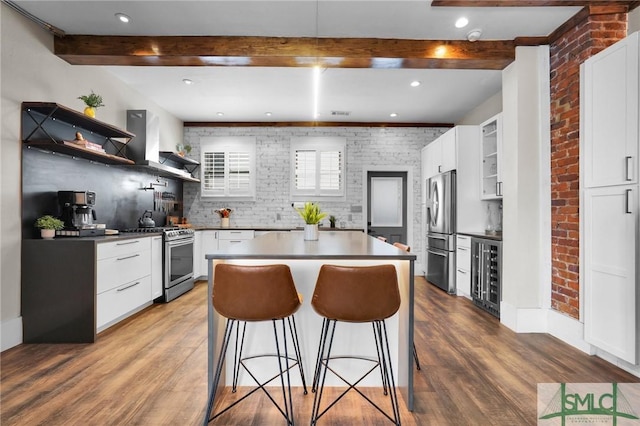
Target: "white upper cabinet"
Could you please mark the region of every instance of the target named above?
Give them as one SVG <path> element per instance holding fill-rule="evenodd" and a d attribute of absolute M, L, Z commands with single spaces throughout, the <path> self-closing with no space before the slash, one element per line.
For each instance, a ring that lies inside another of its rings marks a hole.
<path fill-rule="evenodd" d="M 423 178 L 427 179 L 434 176 L 457 168 L 456 153 L 456 132 L 454 127 L 436 139 L 423 149 L 423 166 L 424 174 Z"/>
<path fill-rule="evenodd" d="M 583 185 L 588 188 L 631 183 L 637 183 L 638 147 L 639 91 L 638 52 L 639 54 L 638 33 L 635 33 L 587 60 L 582 66 L 581 79 L 581 131 L 583 140 L 582 163 Z"/>
<path fill-rule="evenodd" d="M 480 125 L 481 151 L 481 163 L 480 167 L 481 177 L 481 198 L 486 200 L 489 199 L 498 199 L 502 198 L 502 179 L 501 166 L 502 144 L 502 113 L 501 112 Z"/>

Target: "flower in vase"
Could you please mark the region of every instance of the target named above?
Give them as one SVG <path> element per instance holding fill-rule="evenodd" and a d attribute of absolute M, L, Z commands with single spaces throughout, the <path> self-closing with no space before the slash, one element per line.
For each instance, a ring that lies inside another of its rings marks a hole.
<path fill-rule="evenodd" d="M 232 211 L 232 209 L 228 208 L 223 208 L 219 209 L 214 211 L 214 212 L 220 214 L 218 215 L 222 218 L 229 218 Z"/>

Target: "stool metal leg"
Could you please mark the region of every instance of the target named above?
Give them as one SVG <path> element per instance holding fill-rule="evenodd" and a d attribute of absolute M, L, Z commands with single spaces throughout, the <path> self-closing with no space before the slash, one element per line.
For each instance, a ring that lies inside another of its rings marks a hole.
<path fill-rule="evenodd" d="M 317 389 L 318 382 L 320 370 L 320 363 L 322 359 L 322 355 L 324 352 L 324 344 L 326 340 L 325 336 L 327 332 L 328 328 L 328 320 L 324 317 L 322 325 L 320 338 L 319 345 L 316 362 L 315 364 L 314 373 L 311 392 L 315 393 Z"/>
<path fill-rule="evenodd" d="M 380 370 L 383 387 L 383 393 L 385 396 L 388 395 L 388 379 L 384 372 L 386 371 L 386 367 L 383 362 L 384 362 L 384 358 L 381 353 L 382 349 L 382 343 L 380 340 L 379 333 L 377 332 L 376 325 L 373 321 L 372 323 L 373 331 L 377 354 L 378 363 L 383 367 Z"/>
<path fill-rule="evenodd" d="M 282 326 L 284 346 L 284 357 L 287 367 L 283 371 L 282 358 L 280 351 L 280 345 L 278 340 L 278 336 L 276 320 L 272 320 L 273 324 L 277 355 L 278 362 L 280 373 L 281 385 L 283 396 L 285 417 L 287 421 L 287 425 L 292 425 L 294 424 L 292 400 L 291 395 L 290 371 L 288 353 L 286 334 L 286 326 L 283 318 L 282 321 Z M 284 375 L 286 371 L 287 381 L 285 389 Z"/>
<path fill-rule="evenodd" d="M 312 391 L 315 389 L 314 403 L 312 410 L 311 426 L 315 426 L 320 418 L 342 398 L 349 391 L 353 389 L 370 403 L 375 408 L 397 426 L 401 425 L 399 408 L 389 346 L 385 320 L 372 321 L 377 353 L 377 361 L 366 358 L 359 359 L 376 362 L 375 366 L 354 383 L 350 383 L 329 366 L 333 341 L 337 321 L 325 319 L 323 325 Z M 376 367 L 380 368 L 383 385 L 389 390 L 384 394 L 389 396 L 393 415 L 392 417 L 356 387 L 365 377 L 373 371 Z M 328 369 L 348 385 L 347 389 L 324 409 L 320 412 L 323 391 Z"/>
<path fill-rule="evenodd" d="M 204 421 L 205 426 L 211 421 L 211 414 L 213 410 L 215 397 L 219 383 L 226 353 L 230 338 L 233 328 L 236 323 L 236 320 L 228 319 L 226 323 L 225 332 L 215 372 L 211 390 L 208 401 L 208 406 Z"/>
<path fill-rule="evenodd" d="M 241 356 L 242 354 L 245 337 L 247 323 L 243 321 L 242 334 L 241 338 L 239 338 L 239 330 L 240 326 L 236 327 L 236 336 L 234 357 L 233 374 L 232 389 L 232 393 L 235 393 L 237 390 L 237 384 L 239 375 Z M 240 346 L 238 349 L 238 344 Z"/>
<path fill-rule="evenodd" d="M 383 357 L 386 358 L 388 367 L 385 370 L 389 380 L 391 390 L 390 395 L 391 402 L 394 415 L 393 419 L 389 418 L 398 426 L 401 425 L 398 401 L 393 373 L 393 368 L 391 362 L 391 357 L 386 326 L 386 322 L 382 319 L 381 321 L 377 321 L 380 332 L 380 336 L 381 342 L 384 342 L 383 349 Z"/>
<path fill-rule="evenodd" d="M 327 367 L 329 360 L 337 321 L 325 319 L 323 323 L 323 327 L 320 346 L 322 352 L 319 352 L 318 363 L 316 369 L 317 378 L 314 378 L 316 389 L 312 411 L 311 426 L 315 426 L 318 420 L 333 404 L 328 407 L 321 413 L 319 413 L 320 405 L 328 368 Z M 327 347 L 326 358 L 324 353 L 325 347 Z M 330 330 L 329 331 L 330 323 L 333 323 Z M 319 382 L 319 391 L 317 388 Z"/>
<path fill-rule="evenodd" d="M 290 334 L 291 332 L 297 362 L 298 364 L 302 382 L 304 393 L 305 395 L 308 394 L 305 377 L 303 364 L 302 363 L 301 354 L 297 329 L 295 318 L 295 316 L 292 316 L 287 319 L 289 324 Z"/>
<path fill-rule="evenodd" d="M 414 342 L 413 347 L 413 355 L 417 370 L 421 370 L 421 367 L 418 355 L 415 344 Z"/>

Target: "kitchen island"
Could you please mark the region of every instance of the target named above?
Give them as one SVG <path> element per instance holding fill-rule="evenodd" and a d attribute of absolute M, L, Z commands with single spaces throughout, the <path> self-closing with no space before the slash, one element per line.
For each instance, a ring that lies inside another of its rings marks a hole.
<path fill-rule="evenodd" d="M 302 294 L 304 302 L 296 318 L 307 385 L 311 383 L 320 335 L 322 319 L 311 307 L 310 302 L 320 267 L 324 264 L 359 266 L 386 264 L 396 265 L 401 299 L 400 311 L 387 320 L 393 367 L 396 383 L 409 410 L 413 410 L 413 330 L 414 264 L 416 256 L 360 232 L 332 231 L 321 233 L 318 241 L 304 241 L 302 232 L 275 232 L 266 234 L 230 247 L 226 250 L 206 254 L 208 265 L 208 294 L 212 295 L 213 275 L 216 263 L 229 263 L 250 265 L 271 264 L 286 264 L 290 267 L 298 292 Z M 333 353 L 338 354 L 363 354 L 374 357 L 376 353 L 369 324 L 341 324 L 337 332 Z M 224 328 L 225 319 L 216 313 L 209 297 L 208 304 L 208 380 L 210 392 L 214 366 L 219 355 Z M 245 349 L 246 355 L 269 352 L 273 349 L 271 324 L 259 323 L 248 328 Z M 372 374 L 359 384 L 363 386 L 381 386 L 380 374 Z M 345 369 L 357 375 L 361 369 L 360 363 L 345 363 Z M 231 377 L 231 363 L 226 363 L 226 379 L 221 380 L 221 386 L 228 384 Z M 253 385 L 251 378 L 246 375 L 240 378 L 239 385 Z M 294 373 L 291 377 L 293 386 L 301 386 L 298 375 Z M 343 386 L 343 382 L 336 380 L 330 382 L 327 376 L 327 386 Z"/>

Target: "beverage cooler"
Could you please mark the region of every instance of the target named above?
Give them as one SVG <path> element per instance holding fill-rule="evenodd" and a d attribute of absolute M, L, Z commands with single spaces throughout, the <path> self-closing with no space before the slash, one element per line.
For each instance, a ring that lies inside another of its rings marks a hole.
<path fill-rule="evenodd" d="M 471 254 L 472 258 L 471 273 L 471 286 L 472 298 L 475 304 L 498 318 L 500 317 L 501 288 L 501 271 L 502 267 L 501 250 L 501 241 L 479 238 L 472 238 L 471 243 Z"/>

